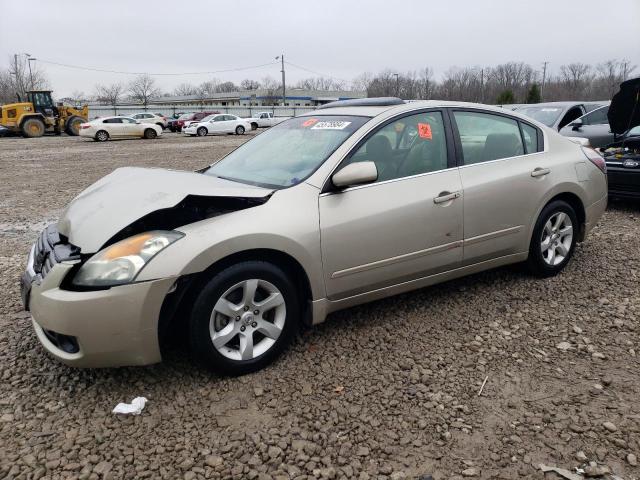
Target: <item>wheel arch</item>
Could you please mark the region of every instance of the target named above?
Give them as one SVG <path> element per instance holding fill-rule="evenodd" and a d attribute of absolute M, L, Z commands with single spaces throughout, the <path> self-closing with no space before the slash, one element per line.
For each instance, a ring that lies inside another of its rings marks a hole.
<path fill-rule="evenodd" d="M 189 317 L 197 295 L 204 285 L 218 272 L 232 265 L 246 261 L 262 261 L 271 263 L 283 269 L 287 273 L 292 276 L 292 280 L 298 291 L 303 314 L 302 319 L 303 324 L 308 326 L 312 324 L 312 312 L 311 308 L 312 292 L 311 285 L 308 275 L 299 261 L 289 254 L 279 250 L 267 248 L 241 250 L 218 260 L 200 272 L 182 276 L 176 282 L 176 289 L 166 295 L 161 308 L 158 324 L 158 332 L 161 340 L 166 337 L 168 332 L 185 326 Z"/>
<path fill-rule="evenodd" d="M 562 200 L 569 204 L 574 210 L 578 219 L 579 225 L 579 229 L 577 239 L 578 241 L 582 241 L 585 236 L 586 218 L 586 210 L 583 201 L 576 193 L 568 191 L 562 191 L 564 192 L 557 193 L 543 203 L 539 209 L 533 220 L 530 230 L 529 241 L 531 241 L 535 225 L 543 209 L 549 204 L 557 200 Z"/>
<path fill-rule="evenodd" d="M 47 124 L 43 115 L 39 113 L 31 113 L 29 114 L 21 115 L 19 127 L 22 128 L 22 127 L 27 120 L 34 119 L 40 120 L 44 125 L 46 129 Z"/>

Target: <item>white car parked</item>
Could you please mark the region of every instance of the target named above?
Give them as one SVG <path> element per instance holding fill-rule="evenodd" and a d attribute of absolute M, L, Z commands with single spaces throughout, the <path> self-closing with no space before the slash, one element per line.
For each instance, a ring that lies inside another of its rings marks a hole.
<path fill-rule="evenodd" d="M 155 124 L 159 126 L 163 129 L 167 127 L 167 121 L 166 117 L 157 114 L 146 112 L 140 112 L 142 113 L 137 113 L 130 116 L 132 119 L 138 120 L 142 123 L 148 123 Z"/>
<path fill-rule="evenodd" d="M 89 122 L 81 124 L 79 132 L 80 136 L 94 139 L 96 141 L 106 141 L 112 138 L 119 138 L 136 137 L 149 139 L 153 139 L 162 134 L 163 128 L 155 124 L 144 123 L 129 117 L 112 116 L 99 118 Z"/>
<path fill-rule="evenodd" d="M 234 115 L 226 114 L 215 114 L 205 118 L 198 122 L 192 122 L 183 128 L 183 133 L 192 136 L 203 136 L 211 134 L 219 134 L 234 133 L 238 135 L 244 134 L 247 130 L 251 130 L 251 124 L 245 120 Z"/>

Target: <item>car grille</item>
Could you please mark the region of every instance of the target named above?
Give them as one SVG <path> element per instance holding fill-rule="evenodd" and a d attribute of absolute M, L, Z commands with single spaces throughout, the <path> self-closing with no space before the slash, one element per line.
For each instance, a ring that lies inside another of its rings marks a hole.
<path fill-rule="evenodd" d="M 47 227 L 41 234 L 35 244 L 33 269 L 35 273 L 44 278 L 56 264 L 63 261 L 80 259 L 80 249 L 67 241 L 66 237 L 59 234 L 55 224 Z"/>

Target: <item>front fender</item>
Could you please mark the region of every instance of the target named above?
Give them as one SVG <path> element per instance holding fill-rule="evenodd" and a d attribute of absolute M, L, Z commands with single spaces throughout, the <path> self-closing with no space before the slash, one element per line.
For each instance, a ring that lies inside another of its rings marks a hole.
<path fill-rule="evenodd" d="M 278 191 L 264 204 L 193 223 L 175 229 L 185 233 L 184 237 L 161 252 L 142 270 L 137 280 L 142 281 L 202 272 L 215 263 L 231 255 L 253 249 L 269 249 L 284 253 L 295 259 L 303 268 L 309 280 L 313 299 L 324 298 L 325 294 L 321 260 L 320 239 L 318 211 L 318 189 L 309 185 L 301 184 L 289 189 Z"/>

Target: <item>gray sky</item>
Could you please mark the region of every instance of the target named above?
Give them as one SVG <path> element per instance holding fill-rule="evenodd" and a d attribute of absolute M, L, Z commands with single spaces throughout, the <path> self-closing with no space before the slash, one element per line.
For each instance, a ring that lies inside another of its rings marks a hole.
<path fill-rule="evenodd" d="M 527 1 L 505 0 L 375 0 L 361 1 L 241 0 L 229 1 L 173 0 L 134 1 L 130 0 L 0 0 L 0 65 L 5 65 L 10 54 L 27 52 L 42 60 L 108 70 L 171 73 L 211 71 L 274 63 L 268 66 L 244 71 L 205 75 L 157 76 L 158 85 L 168 91 L 181 82 L 199 83 L 212 77 L 240 82 L 243 78 L 280 77 L 279 66 L 273 58 L 284 51 L 285 60 L 322 74 L 348 80 L 365 71 L 374 72 L 387 68 L 402 72 L 431 66 L 438 77 L 450 66 L 491 65 L 508 61 L 526 61 L 537 69 L 545 59 L 554 73 L 561 64 L 576 61 L 593 64 L 609 59 L 625 59 L 640 66 L 640 0 L 541 0 Z M 77 90 L 92 94 L 95 84 L 131 80 L 133 76 L 77 70 L 42 63 L 58 98 Z M 287 84 L 315 74 L 287 65 Z"/>

